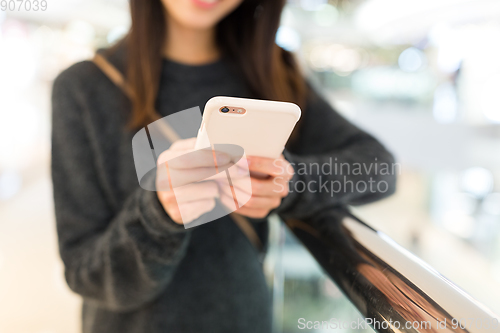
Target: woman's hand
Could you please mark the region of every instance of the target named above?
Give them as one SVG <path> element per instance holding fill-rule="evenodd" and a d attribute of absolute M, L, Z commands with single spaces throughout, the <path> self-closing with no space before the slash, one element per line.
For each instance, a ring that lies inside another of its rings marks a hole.
<path fill-rule="evenodd" d="M 197 138 L 192 138 L 177 141 L 167 150 L 162 153 L 158 159 L 157 178 L 157 196 L 163 207 L 174 222 L 181 224 L 190 222 L 210 211 L 215 207 L 215 198 L 219 197 L 219 190 L 216 182 L 212 180 L 208 181 L 196 182 L 207 178 L 214 175 L 214 156 L 212 150 L 200 150 L 194 151 L 194 146 Z M 219 168 L 226 168 L 231 165 L 229 156 L 223 153 L 216 152 L 216 157 Z M 164 163 L 168 160 L 168 172 Z"/>
<path fill-rule="evenodd" d="M 277 159 L 250 156 L 247 159 L 251 176 L 251 197 L 245 205 L 236 210 L 236 213 L 252 218 L 263 218 L 267 216 L 271 210 L 278 207 L 281 203 L 282 199 L 288 195 L 289 191 L 288 183 L 294 174 L 292 166 L 285 160 L 283 156 Z M 232 193 L 229 192 L 230 186 L 220 186 L 221 194 L 221 201 L 228 206 L 234 206 Z M 250 194 L 246 185 L 245 179 L 233 179 L 232 184 L 238 198 L 238 192 L 244 192 Z M 221 183 L 227 181 L 224 179 L 219 179 L 216 181 Z"/>

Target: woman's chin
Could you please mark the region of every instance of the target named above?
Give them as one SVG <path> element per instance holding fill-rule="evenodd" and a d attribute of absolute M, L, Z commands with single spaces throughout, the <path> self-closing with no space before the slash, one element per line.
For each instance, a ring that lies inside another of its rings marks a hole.
<path fill-rule="evenodd" d="M 215 27 L 219 21 L 229 14 L 233 10 L 243 1 L 241 0 L 162 0 L 163 3 L 169 15 L 185 27 L 196 29 L 209 29 Z"/>
<path fill-rule="evenodd" d="M 185 28 L 192 30 L 206 30 L 213 29 L 217 24 L 218 20 L 216 19 L 211 19 L 210 17 L 206 17 L 206 15 L 192 15 L 188 18 L 177 18 L 176 22 Z"/>

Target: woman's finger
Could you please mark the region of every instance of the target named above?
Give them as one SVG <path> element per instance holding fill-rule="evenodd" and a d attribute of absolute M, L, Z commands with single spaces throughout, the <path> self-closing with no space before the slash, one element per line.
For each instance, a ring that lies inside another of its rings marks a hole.
<path fill-rule="evenodd" d="M 286 196 L 289 190 L 288 185 L 289 180 L 283 177 L 274 177 L 266 179 L 258 179 L 251 177 L 251 194 L 248 186 L 248 181 L 245 179 L 234 179 L 232 182 L 233 187 L 252 195 L 261 196 Z"/>
<path fill-rule="evenodd" d="M 216 183 L 212 181 L 208 181 L 204 182 L 200 182 L 190 184 L 180 187 L 174 189 L 174 194 L 176 198 L 177 203 L 179 204 L 183 203 L 215 198 L 219 197 L 219 189 Z"/>
<path fill-rule="evenodd" d="M 293 176 L 293 168 L 289 162 L 282 157 L 275 159 L 253 156 L 247 157 L 249 169 L 251 171 L 269 175 L 275 177 L 281 177 L 289 179 Z"/>
<path fill-rule="evenodd" d="M 161 203 L 165 210 L 174 222 L 181 224 L 190 222 L 204 214 L 212 210 L 215 206 L 215 200 L 213 197 L 194 201 L 179 202 L 173 192 L 173 191 L 158 191 L 158 197 Z"/>
<path fill-rule="evenodd" d="M 216 173 L 217 170 L 213 167 L 198 168 L 188 169 L 179 169 L 171 168 L 169 163 L 168 168 L 164 165 L 160 166 L 166 169 L 158 171 L 164 184 L 161 185 L 165 188 L 166 186 L 165 184 L 172 185 L 173 188 L 175 188 L 196 182 L 208 180 L 221 179 L 227 178 L 225 172 Z M 224 165 L 219 168 L 226 168 L 230 167 L 230 165 Z"/>
<path fill-rule="evenodd" d="M 267 216 L 271 210 L 272 209 L 260 208 L 251 208 L 244 206 L 239 208 L 235 210 L 235 212 L 241 215 L 246 216 L 252 218 L 263 218 Z M 223 204 L 233 210 L 235 206 L 232 197 L 229 197 L 225 195 L 221 195 L 221 200 L 222 204 Z"/>
<path fill-rule="evenodd" d="M 211 167 L 215 168 L 216 164 L 222 166 L 231 163 L 231 159 L 227 154 L 209 149 L 202 149 L 194 151 L 186 152 L 181 150 L 167 151 L 161 154 L 158 160 L 163 163 L 167 161 L 169 168 L 178 169 L 187 169 L 203 167 Z"/>
<path fill-rule="evenodd" d="M 233 197 L 233 192 L 236 197 L 240 205 L 246 205 L 253 200 L 252 205 L 256 205 L 259 207 L 265 207 L 273 205 L 271 204 L 267 204 L 259 199 L 251 199 L 254 198 L 267 198 L 273 200 L 275 200 L 270 198 L 274 198 L 280 201 L 282 197 L 274 193 L 268 196 L 259 196 L 254 194 L 250 194 L 246 191 L 244 191 L 237 187 L 222 186 L 218 182 L 219 186 L 219 190 L 222 195 Z"/>
<path fill-rule="evenodd" d="M 157 161 L 157 166 L 159 166 L 170 160 L 172 160 L 190 151 L 179 150 L 175 150 L 169 149 L 165 151 L 164 151 L 158 156 Z"/>
<path fill-rule="evenodd" d="M 248 200 L 243 206 L 250 208 L 262 208 L 273 209 L 277 207 L 281 204 L 282 197 L 278 196 L 258 196 L 252 195 Z M 221 189 L 221 194 L 229 197 L 233 197 L 231 189 L 226 188 Z M 233 189 L 236 194 L 236 198 L 241 198 L 241 196 L 238 189 Z"/>
<path fill-rule="evenodd" d="M 195 201 L 182 203 L 178 204 L 179 213 L 184 224 L 188 223 L 198 218 L 202 215 L 214 209 L 216 203 L 214 199 L 206 199 L 202 200 Z"/>

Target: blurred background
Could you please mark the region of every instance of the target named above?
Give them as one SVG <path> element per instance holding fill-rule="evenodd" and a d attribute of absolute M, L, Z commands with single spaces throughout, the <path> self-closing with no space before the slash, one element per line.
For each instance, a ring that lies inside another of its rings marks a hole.
<path fill-rule="evenodd" d="M 336 109 L 356 124 L 377 136 L 396 156 L 402 167 L 396 195 L 384 201 L 354 209 L 355 214 L 417 255 L 495 312 L 500 313 L 500 3 L 496 0 L 294 0 L 287 3 L 276 39 L 282 47 L 296 52 L 310 81 L 320 89 Z M 10 9 L 0 9 L 0 333 L 75 333 L 80 329 L 80 299 L 66 287 L 57 248 L 49 168 L 50 148 L 50 97 L 52 81 L 60 71 L 77 61 L 89 59 L 97 48 L 112 44 L 126 33 L 129 25 L 128 4 L 126 0 L 46 0 L 45 10 Z M 297 319 L 318 320 L 352 320 L 360 316 L 333 283 L 326 278 L 310 256 L 285 230 L 275 223 L 272 236 L 275 241 L 266 265 L 275 298 L 276 332 L 298 332 Z"/>

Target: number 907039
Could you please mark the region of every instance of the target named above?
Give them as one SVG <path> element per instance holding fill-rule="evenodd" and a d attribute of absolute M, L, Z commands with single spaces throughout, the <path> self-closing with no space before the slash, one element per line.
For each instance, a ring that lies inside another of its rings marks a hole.
<path fill-rule="evenodd" d="M 47 0 L 0 0 L 0 10 L 3 11 L 47 11 Z"/>

